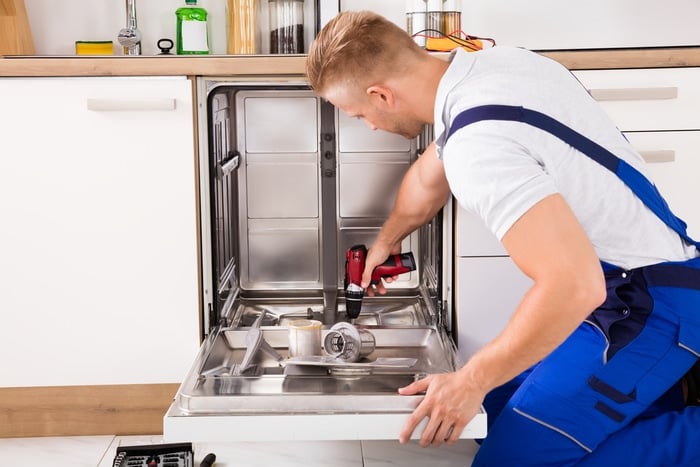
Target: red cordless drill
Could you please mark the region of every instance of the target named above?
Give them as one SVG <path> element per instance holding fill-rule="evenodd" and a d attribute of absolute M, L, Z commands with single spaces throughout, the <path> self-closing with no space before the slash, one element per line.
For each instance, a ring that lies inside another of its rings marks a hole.
<path fill-rule="evenodd" d="M 346 305 L 346 311 L 349 318 L 354 319 L 358 317 L 360 313 L 362 300 L 364 293 L 361 283 L 362 275 L 364 271 L 367 252 L 365 245 L 356 245 L 347 250 L 346 256 L 344 286 Z M 388 260 L 374 269 L 371 276 L 371 284 L 374 285 L 378 284 L 381 278 L 390 277 L 415 270 L 416 266 L 413 254 L 410 252 L 390 256 Z"/>

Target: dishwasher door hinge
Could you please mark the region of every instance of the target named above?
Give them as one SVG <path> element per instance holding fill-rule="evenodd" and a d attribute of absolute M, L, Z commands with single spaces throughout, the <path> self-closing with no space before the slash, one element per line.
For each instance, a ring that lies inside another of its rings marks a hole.
<path fill-rule="evenodd" d="M 217 317 L 212 303 L 208 301 L 207 306 L 207 320 L 205 324 L 204 335 L 205 337 L 209 335 L 212 331 L 214 324 L 212 324 L 217 322 Z"/>
<path fill-rule="evenodd" d="M 448 312 L 449 308 L 446 300 L 438 300 L 437 304 L 438 308 L 438 323 L 437 323 L 439 327 L 443 327 L 446 331 L 451 332 L 451 321 L 448 316 Z"/>

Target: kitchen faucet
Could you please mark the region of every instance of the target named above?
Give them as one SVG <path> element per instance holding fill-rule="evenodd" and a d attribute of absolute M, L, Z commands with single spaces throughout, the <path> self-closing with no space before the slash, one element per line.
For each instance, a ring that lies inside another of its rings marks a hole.
<path fill-rule="evenodd" d="M 126 27 L 120 30 L 118 36 L 118 41 L 123 47 L 124 51 L 124 55 L 141 55 L 141 33 L 137 28 L 136 9 L 135 0 L 126 0 Z"/>

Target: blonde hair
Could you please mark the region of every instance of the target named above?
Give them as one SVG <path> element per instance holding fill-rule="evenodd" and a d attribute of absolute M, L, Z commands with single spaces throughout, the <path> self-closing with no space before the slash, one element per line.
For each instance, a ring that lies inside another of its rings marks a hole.
<path fill-rule="evenodd" d="M 330 86 L 340 84 L 341 80 L 346 83 L 355 83 L 360 86 L 368 86 L 374 80 L 408 71 L 410 56 L 418 56 L 423 51 L 404 30 L 385 18 L 375 13 L 367 11 L 347 11 L 339 14 L 322 29 L 311 46 L 306 63 L 306 72 L 310 85 L 317 93 L 322 94 Z"/>

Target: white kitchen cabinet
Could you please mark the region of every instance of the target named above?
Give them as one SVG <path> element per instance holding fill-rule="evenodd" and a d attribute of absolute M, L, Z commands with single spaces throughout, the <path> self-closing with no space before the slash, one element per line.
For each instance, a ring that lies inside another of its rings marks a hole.
<path fill-rule="evenodd" d="M 482 219 L 475 214 L 458 207 L 455 222 L 455 237 L 456 249 L 455 253 L 457 257 L 501 256 L 507 256 L 507 252 L 494 233 L 489 230 Z"/>
<path fill-rule="evenodd" d="M 700 115 L 697 110 L 700 105 L 700 67 L 681 68 L 585 70 L 573 72 L 604 109 L 633 145 L 647 161 L 652 180 L 666 199 L 673 212 L 688 223 L 688 231 L 692 238 L 700 238 L 700 217 L 695 200 L 700 199 L 700 187 L 694 176 L 700 166 Z"/>
<path fill-rule="evenodd" d="M 632 132 L 625 134 L 633 145 L 649 163 L 650 176 L 674 213 L 688 224 L 688 232 L 691 237 L 696 240 L 700 239 L 700 211 L 696 202 L 700 199 L 700 185 L 697 180 L 700 172 L 700 130 L 692 131 Z"/>
<path fill-rule="evenodd" d="M 700 106 L 700 67 L 684 68 L 622 69 L 600 70 L 575 70 L 574 74 L 600 104 L 619 128 L 624 131 L 676 130 L 700 129 L 700 114 L 697 110 Z"/>
<path fill-rule="evenodd" d="M 0 354 L 4 356 L 0 387 L 162 383 L 181 382 L 199 346 L 198 230 L 192 83 L 184 77 L 134 78 L 0 78 L 0 145 L 0 210 L 3 220 L 0 229 Z"/>
<path fill-rule="evenodd" d="M 456 262 L 456 299 L 459 316 L 457 324 L 457 339 L 458 353 L 463 364 L 475 352 L 495 337 L 505 325 L 525 293 L 532 286 L 532 281 L 520 271 L 508 256 L 485 256 L 483 257 L 459 257 Z"/>

